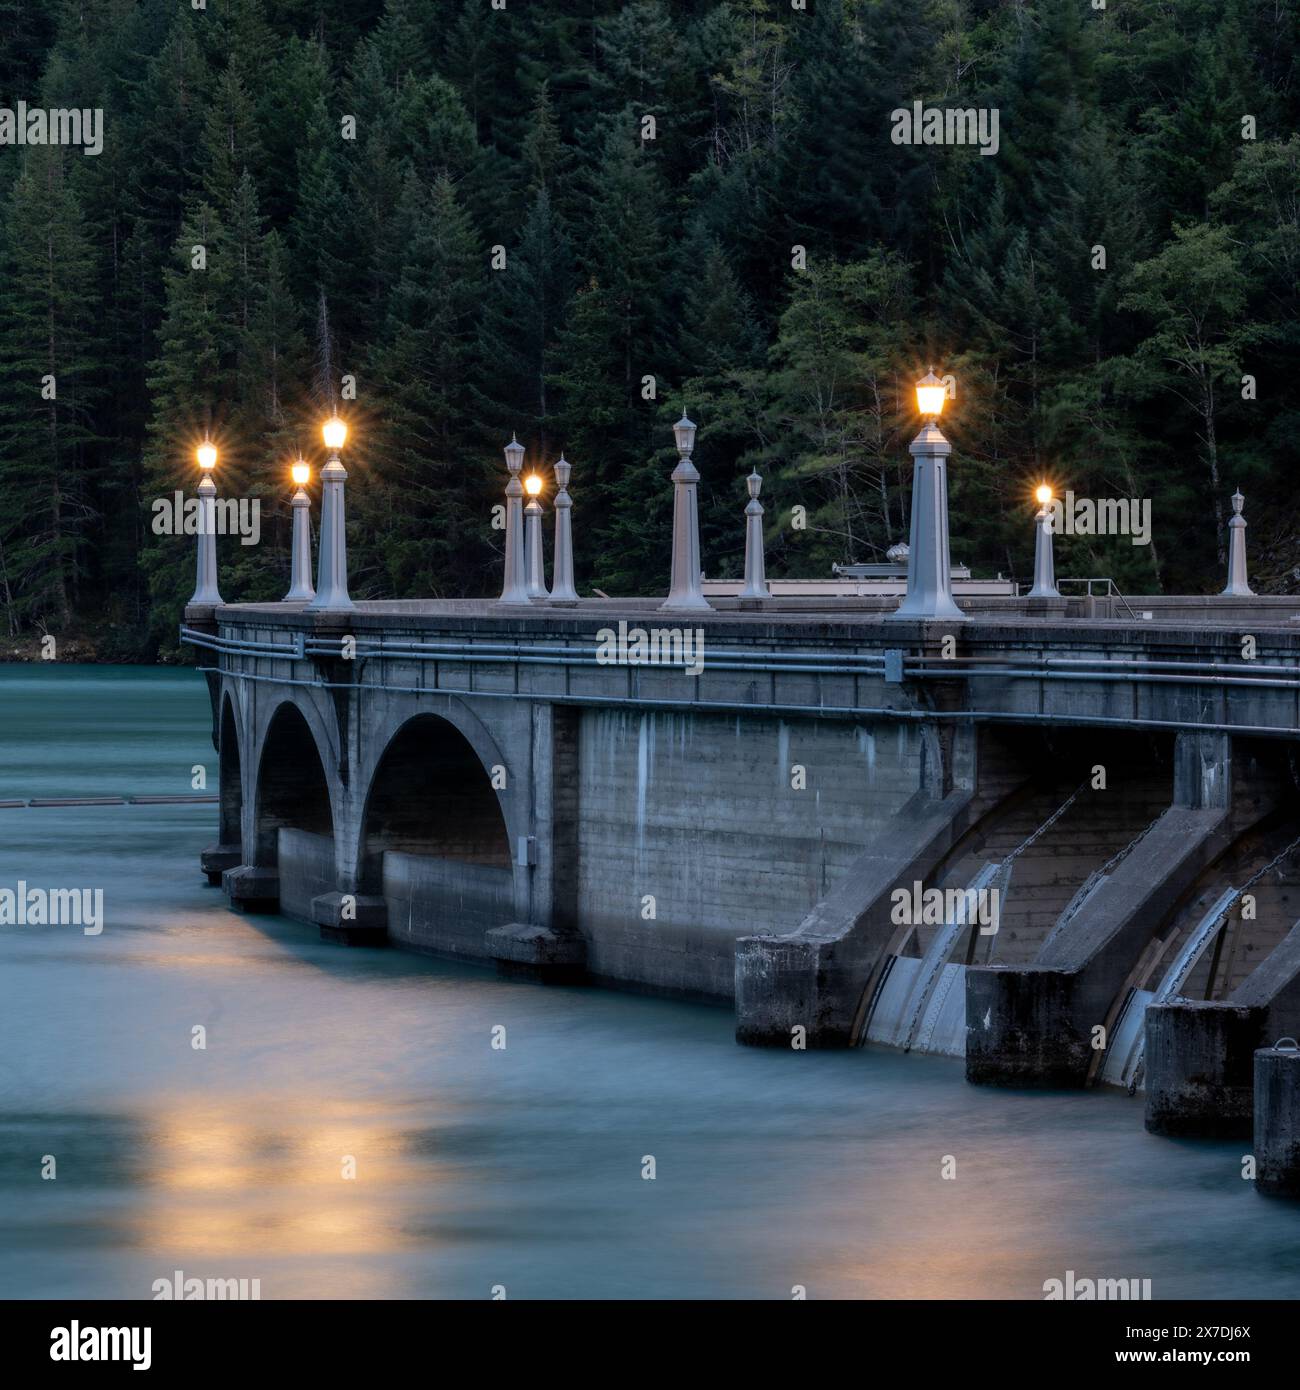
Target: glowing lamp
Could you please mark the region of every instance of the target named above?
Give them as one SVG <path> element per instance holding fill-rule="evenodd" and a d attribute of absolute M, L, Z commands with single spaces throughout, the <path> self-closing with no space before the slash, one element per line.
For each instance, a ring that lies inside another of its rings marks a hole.
<path fill-rule="evenodd" d="M 322 433 L 325 445 L 332 452 L 338 452 L 344 446 L 347 436 L 347 425 L 336 415 L 335 415 L 322 426 Z"/>
<path fill-rule="evenodd" d="M 539 474 L 529 474 L 524 481 L 525 492 L 531 497 L 536 497 L 541 493 L 543 485 L 543 481 Z"/>
<path fill-rule="evenodd" d="M 205 440 L 196 450 L 196 456 L 199 467 L 205 472 L 210 472 L 216 465 L 218 454 L 216 446 L 209 440 Z"/>
<path fill-rule="evenodd" d="M 1036 489 L 1035 496 L 1038 503 L 1044 507 L 1051 503 L 1053 497 L 1053 493 L 1052 489 L 1049 485 L 1043 484 Z"/>
<path fill-rule="evenodd" d="M 934 419 L 941 415 L 946 397 L 946 389 L 942 381 L 936 376 L 931 368 L 927 373 L 916 385 L 917 411 L 924 417 Z"/>
<path fill-rule="evenodd" d="M 310 481 L 311 473 L 310 467 L 304 460 L 300 459 L 291 466 L 291 474 L 292 480 L 296 486 L 303 487 Z"/>

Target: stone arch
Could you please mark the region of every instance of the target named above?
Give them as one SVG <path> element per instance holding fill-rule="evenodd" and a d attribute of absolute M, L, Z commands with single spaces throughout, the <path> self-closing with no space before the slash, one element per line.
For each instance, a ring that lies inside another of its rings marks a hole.
<path fill-rule="evenodd" d="M 507 809 L 477 748 L 459 724 L 437 713 L 420 713 L 405 721 L 392 735 L 375 764 L 366 793 L 358 849 L 359 892 L 388 899 L 390 934 L 466 954 L 481 955 L 483 930 L 508 923 L 513 915 L 513 871 Z"/>
<path fill-rule="evenodd" d="M 290 828 L 333 837 L 335 821 L 330 785 L 317 739 L 305 713 L 293 700 L 285 700 L 274 708 L 265 728 L 257 771 L 253 825 L 255 862 L 260 866 L 273 867 L 278 864 L 278 836 L 281 828 Z"/>
<path fill-rule="evenodd" d="M 489 771 L 468 738 L 454 723 L 440 715 L 423 712 L 405 721 L 393 734 L 377 762 L 368 787 L 362 821 L 361 870 L 362 891 L 378 892 L 380 884 L 378 860 L 387 849 L 508 869 L 512 860 L 506 819 Z"/>
<path fill-rule="evenodd" d="M 219 842 L 224 845 L 238 846 L 241 842 L 241 832 L 243 805 L 241 742 L 233 698 L 228 690 L 222 695 L 218 746 L 219 768 Z"/>

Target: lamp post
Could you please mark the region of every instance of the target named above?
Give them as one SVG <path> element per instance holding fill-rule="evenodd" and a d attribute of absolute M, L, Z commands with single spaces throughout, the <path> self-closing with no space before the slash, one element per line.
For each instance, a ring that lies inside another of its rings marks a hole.
<path fill-rule="evenodd" d="M 221 605 L 223 601 L 218 590 L 217 581 L 215 500 L 216 490 L 211 474 L 217 462 L 218 451 L 210 439 L 205 438 L 196 451 L 196 459 L 202 474 L 197 490 L 199 502 L 199 519 L 195 592 L 189 601 L 193 605 Z"/>
<path fill-rule="evenodd" d="M 339 456 L 347 437 L 347 426 L 336 414 L 323 425 L 322 438 L 331 455 L 321 474 L 323 489 L 317 588 L 316 594 L 307 606 L 310 611 L 348 611 L 356 608 L 348 593 L 344 495 L 346 475 Z"/>
<path fill-rule="evenodd" d="M 503 449 L 510 476 L 506 486 L 506 540 L 503 589 L 498 602 L 505 604 L 527 604 L 529 600 L 525 574 L 524 538 L 522 505 L 523 489 L 518 476 L 524 459 L 524 449 L 512 435 L 512 442 Z"/>
<path fill-rule="evenodd" d="M 525 567 L 527 595 L 530 601 L 544 601 L 548 596 L 545 581 L 545 570 L 541 523 L 543 510 L 539 497 L 543 484 L 541 476 L 533 472 L 526 479 L 524 485 L 529 500 L 525 508 Z"/>
<path fill-rule="evenodd" d="M 1060 599 L 1061 595 L 1055 583 L 1052 522 L 1053 514 L 1051 506 L 1053 495 L 1051 487 L 1045 484 L 1038 486 L 1035 495 L 1040 507 L 1035 517 L 1036 529 L 1033 585 L 1027 597 L 1031 599 Z"/>
<path fill-rule="evenodd" d="M 700 476 L 691 459 L 696 433 L 696 426 L 684 415 L 673 428 L 680 461 L 671 476 L 674 486 L 673 537 L 669 596 L 659 609 L 671 611 L 697 611 L 710 609 L 701 589 L 697 489 Z"/>
<path fill-rule="evenodd" d="M 562 456 L 553 467 L 557 489 L 554 505 L 555 519 L 555 532 L 553 562 L 553 581 L 549 601 L 553 606 L 575 606 L 579 600 L 574 583 L 572 532 L 571 523 L 572 500 L 567 489 L 572 466 Z"/>
<path fill-rule="evenodd" d="M 310 479 L 310 466 L 300 457 L 291 467 L 291 477 L 297 489 L 292 499 L 291 584 L 284 602 L 308 602 L 314 598 L 315 590 L 311 576 L 311 550 L 310 499 L 304 488 Z"/>
<path fill-rule="evenodd" d="M 765 563 L 763 541 L 763 522 L 764 508 L 758 500 L 762 484 L 761 476 L 754 470 L 746 480 L 750 499 L 745 509 L 746 527 L 744 586 L 739 596 L 741 601 L 759 601 L 768 599 L 772 596 L 765 581 Z"/>
<path fill-rule="evenodd" d="M 1244 496 L 1236 489 L 1232 497 L 1233 514 L 1228 523 L 1229 538 L 1228 583 L 1222 592 L 1223 596 L 1252 596 L 1254 591 L 1249 587 L 1245 548 L 1245 531 L 1247 524 L 1242 513 Z"/>
<path fill-rule="evenodd" d="M 946 462 L 952 448 L 935 423 L 942 412 L 947 388 L 931 369 L 916 387 L 918 410 L 926 422 L 908 449 L 914 459 L 907 592 L 898 609 L 885 617 L 891 620 L 913 619 L 965 621 L 966 617 L 952 599 L 948 520 Z"/>

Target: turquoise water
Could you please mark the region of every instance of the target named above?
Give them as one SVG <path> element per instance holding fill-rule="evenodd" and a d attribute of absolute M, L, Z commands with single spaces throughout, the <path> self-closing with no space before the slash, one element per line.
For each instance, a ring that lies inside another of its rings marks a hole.
<path fill-rule="evenodd" d="M 811 1297 L 1039 1297 L 1051 1277 L 1151 1278 L 1154 1297 L 1300 1297 L 1300 1211 L 1260 1198 L 1240 1175 L 1243 1144 L 1169 1142 L 1144 1133 L 1140 1103 L 1115 1094 L 1017 1094 L 966 1087 L 958 1063 L 878 1052 L 792 1053 L 737 1048 L 729 1012 L 585 989 L 545 988 L 403 953 L 322 946 L 313 928 L 280 918 L 235 916 L 197 873 L 198 851 L 215 840 L 215 805 L 0 809 L 0 886 L 102 887 L 107 925 L 98 937 L 67 927 L 0 927 L 0 1297 L 150 1297 L 155 1279 L 185 1276 L 259 1279 L 262 1298 L 489 1298 L 497 1285 L 510 1297 L 789 1297 L 797 1284 Z M 164 669 L 0 666 L 0 797 L 189 792 L 195 763 L 217 780 L 206 689 L 199 674 Z M 57 1178 L 41 1180 L 43 1156 L 55 1156 Z M 206 1029 L 206 1050 L 190 1046 L 194 1027 Z M 495 1026 L 505 1027 L 506 1049 L 491 1048 Z"/>

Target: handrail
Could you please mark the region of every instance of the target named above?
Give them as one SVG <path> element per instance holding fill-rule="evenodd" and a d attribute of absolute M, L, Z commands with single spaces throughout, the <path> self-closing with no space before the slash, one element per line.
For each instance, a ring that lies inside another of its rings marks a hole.
<path fill-rule="evenodd" d="M 991 678 L 1062 682 L 1109 682 L 1300 690 L 1300 666 L 1133 658 L 1059 658 L 1029 653 L 1009 659 L 915 657 L 902 663 L 901 676 L 906 680 Z M 539 646 L 519 643 L 353 641 L 351 656 L 358 658 L 390 657 L 457 664 L 506 664 L 585 667 L 639 664 L 605 660 L 592 648 Z M 674 660 L 670 654 L 648 664 L 660 668 L 689 670 L 703 663 L 722 670 L 767 674 L 880 675 L 887 666 L 886 653 L 844 652 L 821 658 L 806 652 L 749 651 L 725 647 Z M 298 631 L 292 644 L 223 637 L 182 627 L 182 639 L 217 653 L 302 661 L 314 656 L 342 658 L 345 639 L 308 638 Z"/>
<path fill-rule="evenodd" d="M 1085 578 L 1081 577 L 1067 576 L 1056 579 L 1057 587 L 1071 583 L 1087 585 L 1086 597 L 1094 597 L 1092 584 L 1102 584 L 1106 586 L 1103 597 L 1119 599 L 1133 621 L 1138 621 L 1136 613 L 1115 584 L 1110 576 Z"/>

